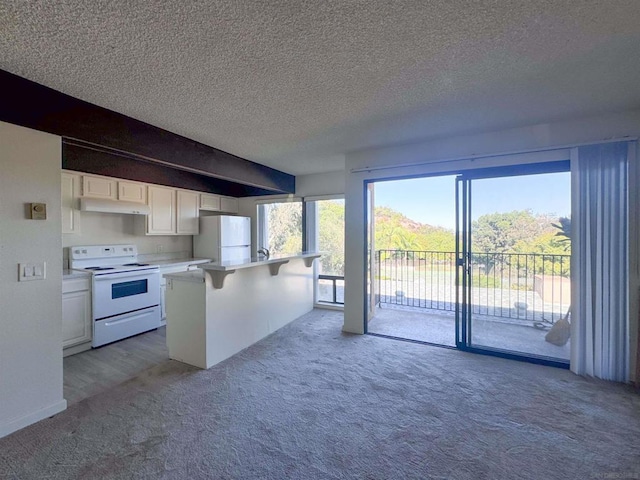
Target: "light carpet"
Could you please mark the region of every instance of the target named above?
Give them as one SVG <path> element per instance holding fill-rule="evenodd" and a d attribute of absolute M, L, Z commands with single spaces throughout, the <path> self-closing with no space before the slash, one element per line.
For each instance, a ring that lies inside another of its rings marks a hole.
<path fill-rule="evenodd" d="M 205 372 L 170 360 L 121 385 L 70 407 L 67 411 L 0 440 L 0 479 L 126 479 L 130 478 L 173 479 L 227 478 L 372 479 L 400 478 L 503 479 L 640 478 L 640 396 L 632 387 L 580 378 L 564 370 L 375 337 L 341 334 L 342 314 L 317 309 L 241 353 Z"/>

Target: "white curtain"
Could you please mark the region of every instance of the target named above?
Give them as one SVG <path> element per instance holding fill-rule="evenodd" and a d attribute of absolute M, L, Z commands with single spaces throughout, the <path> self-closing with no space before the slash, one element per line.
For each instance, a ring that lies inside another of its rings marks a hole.
<path fill-rule="evenodd" d="M 571 161 L 572 188 L 572 287 L 571 338 L 571 370 L 578 374 L 625 382 L 629 379 L 629 210 L 628 169 L 631 146 L 629 142 L 617 142 L 581 147 L 573 150 Z"/>

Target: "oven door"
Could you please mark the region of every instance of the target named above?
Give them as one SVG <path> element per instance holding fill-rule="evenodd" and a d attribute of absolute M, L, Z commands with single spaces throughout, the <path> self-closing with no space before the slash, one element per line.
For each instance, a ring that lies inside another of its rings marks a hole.
<path fill-rule="evenodd" d="M 160 327 L 160 308 L 157 306 L 106 318 L 99 321 L 94 322 L 92 345 L 94 348 L 125 338 Z"/>
<path fill-rule="evenodd" d="M 151 271 L 146 270 L 140 271 L 124 272 L 115 274 L 93 275 L 93 318 L 97 320 L 157 305 L 160 303 L 160 275 L 158 270 Z"/>

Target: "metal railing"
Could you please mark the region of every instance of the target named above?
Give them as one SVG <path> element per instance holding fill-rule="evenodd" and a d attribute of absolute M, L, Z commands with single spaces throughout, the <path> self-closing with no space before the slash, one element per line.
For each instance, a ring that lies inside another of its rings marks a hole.
<path fill-rule="evenodd" d="M 570 304 L 570 255 L 536 254 L 532 253 L 518 254 L 480 252 L 470 254 L 471 284 L 471 313 L 517 320 L 553 323 L 566 314 Z M 378 286 L 378 303 L 398 305 L 446 311 L 456 311 L 456 252 L 389 250 L 378 250 L 376 255 Z"/>

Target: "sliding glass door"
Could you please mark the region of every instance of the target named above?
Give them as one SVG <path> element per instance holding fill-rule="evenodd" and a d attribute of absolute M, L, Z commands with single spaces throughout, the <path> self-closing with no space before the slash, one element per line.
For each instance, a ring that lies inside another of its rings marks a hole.
<path fill-rule="evenodd" d="M 570 181 L 567 162 L 553 163 L 506 169 L 488 169 L 458 176 L 456 189 L 457 209 L 456 255 L 457 261 L 457 320 L 456 343 L 459 348 L 488 351 L 556 362 L 568 362 L 570 350 L 569 326 L 570 322 Z"/>

